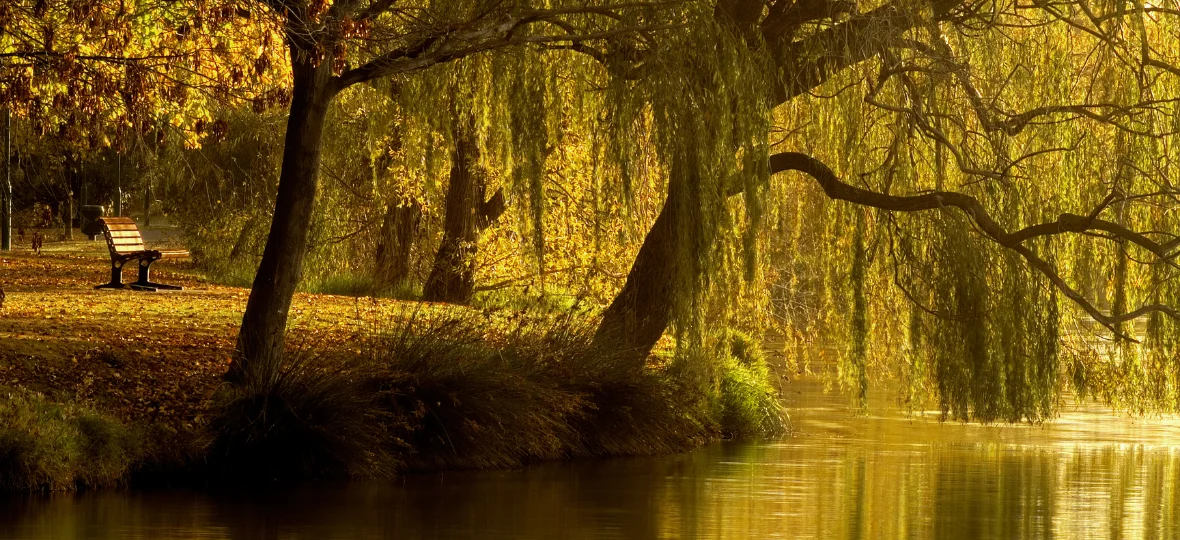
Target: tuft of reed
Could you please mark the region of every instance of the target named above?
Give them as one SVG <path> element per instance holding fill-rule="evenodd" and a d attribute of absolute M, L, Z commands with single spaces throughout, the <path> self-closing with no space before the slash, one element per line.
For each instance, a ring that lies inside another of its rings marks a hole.
<path fill-rule="evenodd" d="M 222 390 L 209 431 L 208 464 L 224 478 L 266 480 L 317 477 L 382 477 L 401 471 L 512 468 L 539 461 L 577 457 L 671 453 L 688 450 L 723 433 L 730 436 L 768 436 L 784 431 L 787 419 L 769 382 L 769 373 L 754 341 L 742 336 L 727 338 L 718 392 L 710 393 L 677 371 L 675 362 L 643 366 L 596 341 L 594 319 L 578 312 L 500 311 L 418 305 L 396 315 L 362 341 L 361 356 L 334 357 L 327 353 L 295 355 L 267 382 L 252 382 Z"/>
<path fill-rule="evenodd" d="M 499 320 L 473 310 L 453 311 L 428 319 L 416 316 L 382 333 L 370 346 L 372 366 L 387 373 L 379 385 L 396 414 L 406 417 L 409 430 L 403 436 L 413 450 L 405 458 L 409 470 L 517 467 L 534 461 L 584 456 L 651 454 L 684 451 L 709 438 L 707 424 L 697 412 L 701 409 L 666 371 L 634 368 L 634 364 L 592 346 L 594 327 L 590 319 L 573 313 L 555 317 L 521 311 Z"/>

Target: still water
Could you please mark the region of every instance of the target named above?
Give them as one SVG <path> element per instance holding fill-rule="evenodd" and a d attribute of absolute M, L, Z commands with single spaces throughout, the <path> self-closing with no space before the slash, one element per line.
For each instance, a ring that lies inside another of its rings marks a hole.
<path fill-rule="evenodd" d="M 872 415 L 853 415 L 844 398 L 822 395 L 815 385 L 793 383 L 787 393 L 797 434 L 784 440 L 757 444 L 718 443 L 684 455 L 552 463 L 514 471 L 415 476 L 400 481 L 304 486 L 259 492 L 119 492 L 0 500 L 0 538 L 55 539 L 190 539 L 547 538 L 706 538 L 710 539 L 795 538 L 853 539 L 904 538 L 958 539 L 979 538 L 1180 538 L 1180 421 L 1173 419 L 1126 419 L 1093 407 L 1072 407 L 1053 423 L 1045 426 L 987 426 L 939 422 L 927 417 L 909 417 L 889 407 L 887 395 L 875 396 Z"/>

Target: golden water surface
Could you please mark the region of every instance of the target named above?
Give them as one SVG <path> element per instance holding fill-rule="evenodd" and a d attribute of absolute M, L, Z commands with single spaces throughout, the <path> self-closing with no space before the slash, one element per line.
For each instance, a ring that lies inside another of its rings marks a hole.
<path fill-rule="evenodd" d="M 706 538 L 711 539 L 794 538 L 872 539 L 889 538 L 969 539 L 974 538 L 1180 538 L 1180 421 L 1173 419 L 1130 419 L 1093 407 L 1070 407 L 1055 423 L 1039 426 L 983 426 L 909 417 L 888 406 L 888 396 L 876 395 L 869 416 L 850 413 L 847 398 L 822 395 L 815 384 L 794 383 L 786 389 L 797 434 L 779 441 L 754 444 L 718 443 L 684 455 L 550 463 L 514 471 L 415 476 L 400 481 L 287 487 L 245 492 L 159 491 L 0 498 L 0 538 L 56 539 L 451 538 L 474 539 L 511 538 Z"/>

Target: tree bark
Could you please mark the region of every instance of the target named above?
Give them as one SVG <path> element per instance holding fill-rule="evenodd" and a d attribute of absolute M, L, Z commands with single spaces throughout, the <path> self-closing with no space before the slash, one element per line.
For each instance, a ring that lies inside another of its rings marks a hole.
<path fill-rule="evenodd" d="M 276 206 L 262 259 L 249 296 L 237 344 L 238 356 L 234 360 L 225 378 L 232 382 L 262 381 L 274 376 L 281 360 L 288 314 L 294 292 L 301 276 L 306 247 L 306 242 L 316 195 L 324 123 L 328 107 L 336 91 L 329 62 L 314 63 L 314 55 L 292 46 L 293 93 L 286 133 Z"/>
<path fill-rule="evenodd" d="M 486 180 L 481 171 L 476 170 L 480 152 L 470 130 L 460 129 L 456 137 L 456 146 L 453 153 L 444 220 L 444 236 L 423 291 L 423 300 L 463 304 L 470 302 L 474 289 L 474 261 L 481 232 L 502 214 L 505 208 L 502 191 L 498 191 L 491 199 L 485 201 Z"/>
<path fill-rule="evenodd" d="M 418 234 L 421 218 L 421 207 L 415 200 L 404 204 L 390 204 L 384 218 L 376 251 L 375 281 L 382 288 L 389 288 L 397 286 L 407 281 L 409 277 L 411 251 L 414 241 Z"/>
<path fill-rule="evenodd" d="M 682 210 L 677 189 L 671 189 L 658 217 L 646 236 L 628 275 L 624 286 L 606 310 L 595 336 L 593 348 L 619 355 L 625 360 L 632 360 L 641 365 L 672 321 L 675 285 L 679 280 L 678 252 L 680 239 L 678 232 Z"/>

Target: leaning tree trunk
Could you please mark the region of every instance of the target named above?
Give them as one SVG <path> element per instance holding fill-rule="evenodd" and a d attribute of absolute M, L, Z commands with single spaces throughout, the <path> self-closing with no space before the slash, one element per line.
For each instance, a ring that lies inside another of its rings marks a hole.
<path fill-rule="evenodd" d="M 423 300 L 464 304 L 469 302 L 474 292 L 474 261 L 480 235 L 485 228 L 499 217 L 505 210 L 503 192 L 498 190 L 492 198 L 485 201 L 486 181 L 483 174 L 476 170 L 479 155 L 475 140 L 469 131 L 461 131 L 456 138 L 456 146 L 453 153 L 444 220 L 444 235 L 423 291 Z"/>
<path fill-rule="evenodd" d="M 330 62 L 313 63 L 316 55 L 298 52 L 292 49 L 293 94 L 287 127 L 275 210 L 261 261 L 248 300 L 237 344 L 237 355 L 226 378 L 232 382 L 259 381 L 274 377 L 280 364 L 288 314 L 294 292 L 301 276 L 307 240 L 315 199 L 322 144 L 322 135 L 327 110 L 335 91 Z"/>
<path fill-rule="evenodd" d="M 404 204 L 390 204 L 384 218 L 376 251 L 376 265 L 374 277 L 379 287 L 388 289 L 404 283 L 409 278 L 411 251 L 414 241 L 418 234 L 421 218 L 421 207 L 415 200 Z"/>
<path fill-rule="evenodd" d="M 605 311 L 594 340 L 594 349 L 633 361 L 638 365 L 642 364 L 672 321 L 676 283 L 681 283 L 677 253 L 678 244 L 681 240 L 678 230 L 682 210 L 677 189 L 671 189 L 659 215 L 646 236 L 628 275 L 623 288 Z M 688 295 L 692 291 L 680 291 Z"/>

